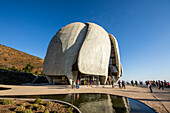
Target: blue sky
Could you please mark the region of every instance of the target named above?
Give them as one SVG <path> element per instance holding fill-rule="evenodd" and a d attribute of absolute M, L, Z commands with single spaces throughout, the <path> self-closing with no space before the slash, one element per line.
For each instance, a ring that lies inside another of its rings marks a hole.
<path fill-rule="evenodd" d="M 127 80 L 148 80 L 157 79 L 166 80 L 170 81 L 170 0 L 0 0 L 0 44 L 5 45 L 44 59 L 48 45 L 51 39 L 61 27 L 73 22 L 93 22 L 100 25 L 108 32 L 112 34 L 117 38 L 119 44 L 122 66 L 123 64 L 124 74 L 122 79 Z"/>

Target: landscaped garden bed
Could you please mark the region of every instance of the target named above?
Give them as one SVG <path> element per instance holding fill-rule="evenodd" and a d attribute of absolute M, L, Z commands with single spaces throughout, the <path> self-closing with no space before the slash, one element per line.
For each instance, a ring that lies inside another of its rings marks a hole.
<path fill-rule="evenodd" d="M 67 105 L 64 103 L 57 102 L 51 101 L 44 101 L 39 98 L 38 98 L 34 100 L 23 100 L 13 99 L 15 100 L 7 99 L 0 99 L 0 113 L 71 113 L 76 112 L 75 108 L 73 106 Z"/>

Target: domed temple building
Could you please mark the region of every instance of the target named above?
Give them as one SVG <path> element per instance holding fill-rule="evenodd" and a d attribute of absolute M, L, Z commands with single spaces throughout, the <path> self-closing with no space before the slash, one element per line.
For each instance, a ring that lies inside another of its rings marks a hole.
<path fill-rule="evenodd" d="M 112 35 L 108 33 L 100 26 L 96 24 L 92 23 L 85 23 L 75 22 L 77 23 L 72 23 L 60 29 L 52 39 L 48 47 L 47 51 L 43 65 L 43 71 L 49 82 L 49 83 L 54 84 L 71 84 L 77 82 L 78 78 L 80 80 L 80 84 L 89 84 L 90 82 L 94 84 L 106 84 L 107 81 L 112 81 L 116 82 L 122 75 L 122 66 L 120 61 L 119 50 L 118 44 L 116 38 Z"/>

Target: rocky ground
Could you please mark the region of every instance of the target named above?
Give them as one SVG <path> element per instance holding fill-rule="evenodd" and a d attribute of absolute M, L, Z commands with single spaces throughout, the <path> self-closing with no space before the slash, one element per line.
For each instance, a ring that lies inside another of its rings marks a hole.
<path fill-rule="evenodd" d="M 6 100 L 0 99 L 0 113 L 27 113 L 26 110 L 30 110 L 30 112 L 28 113 L 50 113 L 48 112 L 52 113 L 55 112 L 60 113 L 60 112 L 64 113 L 71 112 L 75 109 L 74 108 L 70 106 L 61 104 L 61 103 L 52 102 L 48 101 L 43 101 L 39 103 L 39 102 L 37 103 L 33 100 L 17 100 L 19 99 L 9 100 L 11 101 L 9 102 L 5 102 L 3 101 L 7 101 L 10 99 L 4 99 Z"/>

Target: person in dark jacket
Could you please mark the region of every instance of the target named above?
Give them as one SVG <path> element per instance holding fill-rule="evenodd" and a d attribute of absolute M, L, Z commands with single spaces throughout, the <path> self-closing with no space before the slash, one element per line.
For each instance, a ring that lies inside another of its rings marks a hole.
<path fill-rule="evenodd" d="M 120 89 L 121 87 L 121 81 L 120 80 L 118 81 L 119 87 Z"/>
<path fill-rule="evenodd" d="M 125 81 L 122 80 L 122 89 L 124 87 L 125 90 Z"/>
<path fill-rule="evenodd" d="M 152 85 L 150 81 L 149 83 L 149 88 L 151 92 L 152 93 L 153 93 L 152 89 Z"/>

